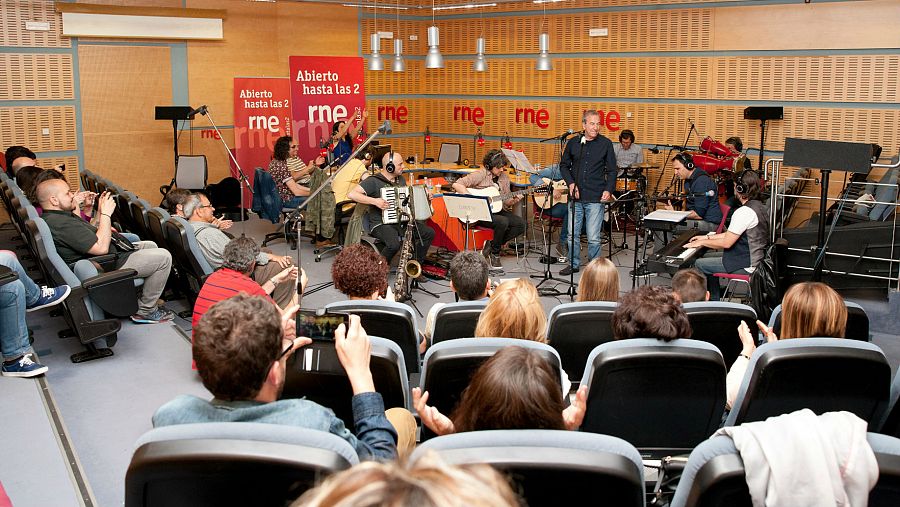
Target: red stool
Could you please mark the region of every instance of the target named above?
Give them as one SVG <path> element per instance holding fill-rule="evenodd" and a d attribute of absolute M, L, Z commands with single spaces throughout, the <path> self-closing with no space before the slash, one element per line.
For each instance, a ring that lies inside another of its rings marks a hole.
<path fill-rule="evenodd" d="M 727 299 L 729 295 L 735 291 L 736 287 L 742 284 L 746 284 L 746 299 L 749 300 L 751 294 L 750 275 L 740 274 L 720 273 L 716 273 L 712 275 L 717 278 L 729 280 L 728 281 L 720 299 L 723 300 Z"/>

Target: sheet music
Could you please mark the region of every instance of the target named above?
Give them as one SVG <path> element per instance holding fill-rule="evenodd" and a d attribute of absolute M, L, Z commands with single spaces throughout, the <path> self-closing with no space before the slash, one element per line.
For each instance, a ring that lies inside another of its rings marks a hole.
<path fill-rule="evenodd" d="M 508 149 L 502 148 L 500 149 L 515 169 L 525 172 L 532 173 L 534 172 L 534 168 L 524 153 Z"/>

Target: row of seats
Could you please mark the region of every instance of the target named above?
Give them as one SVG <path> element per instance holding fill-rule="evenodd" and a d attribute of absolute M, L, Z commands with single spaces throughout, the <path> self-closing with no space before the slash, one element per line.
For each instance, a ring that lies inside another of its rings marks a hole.
<path fill-rule="evenodd" d="M 632 339 L 605 343 L 594 348 L 579 380 L 588 386 L 587 411 L 580 431 L 612 435 L 622 438 L 639 448 L 644 457 L 653 458 L 687 452 L 714 432 L 722 423 L 725 408 L 726 366 L 720 352 L 708 343 L 686 339 L 664 342 L 653 339 Z M 891 383 L 891 369 L 882 351 L 875 344 L 829 338 L 809 338 L 764 344 L 754 353 L 732 409 L 724 423 L 728 427 L 806 408 L 818 413 L 839 410 L 849 411 L 869 422 L 869 429 L 898 436 L 900 375 Z M 562 378 L 562 364 L 559 353 L 547 344 L 506 338 L 465 338 L 436 343 L 425 355 L 420 386 L 431 394 L 429 403 L 445 414 L 452 413 L 475 370 L 497 351 L 509 345 L 533 349 L 546 358 Z M 352 428 L 350 383 L 341 369 L 332 343 L 318 341 L 289 360 L 282 398 L 305 397 L 330 408 Z M 386 406 L 412 409 L 402 349 L 392 341 L 373 336 L 371 366 L 376 388 L 383 396 Z M 424 441 L 434 436 L 424 427 L 420 439 Z"/>
<path fill-rule="evenodd" d="M 86 350 L 70 356 L 73 362 L 81 362 L 113 355 L 111 347 L 115 345 L 121 325 L 119 318 L 128 317 L 137 311 L 137 289 L 143 282 L 132 269 L 113 269 L 114 256 L 108 255 L 82 260 L 69 267 L 57 253 L 49 228 L 15 182 L 7 177 L 5 173 L 0 173 L 0 194 L 6 207 L 30 254 L 26 257 L 35 261 L 45 282 L 50 285 L 68 284 L 72 289 L 70 296 L 62 303 L 61 308 L 69 329 L 58 332 L 60 337 L 76 336 Z"/>
<path fill-rule="evenodd" d="M 208 423 L 170 426 L 155 429 L 140 437 L 126 475 L 126 507 L 145 507 L 207 504 L 250 505 L 283 505 L 321 481 L 328 474 L 344 470 L 358 463 L 358 457 L 349 443 L 327 432 L 257 423 Z M 617 506 L 646 506 L 644 469 L 639 452 L 629 442 L 613 436 L 556 430 L 494 430 L 462 433 L 438 437 L 419 446 L 409 458 L 412 464 L 429 452 L 437 452 L 447 464 L 486 463 L 507 474 L 528 505 L 561 505 L 581 503 L 586 499 Z M 691 453 L 670 505 L 677 507 L 752 506 L 746 481 L 744 464 L 730 437 L 719 436 L 704 441 Z M 900 439 L 872 433 L 866 435 L 879 467 L 879 479 L 869 494 L 868 505 L 875 507 L 900 505 Z"/>

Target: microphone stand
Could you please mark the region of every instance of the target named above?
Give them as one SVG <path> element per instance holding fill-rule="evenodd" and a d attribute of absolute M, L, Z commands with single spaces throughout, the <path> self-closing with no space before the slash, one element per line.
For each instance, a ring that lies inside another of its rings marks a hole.
<path fill-rule="evenodd" d="M 478 141 L 479 136 L 481 133 L 480 127 L 473 136 L 473 155 L 471 163 L 468 167 L 476 170 L 479 166 L 477 162 L 477 153 L 476 149 Z"/>
<path fill-rule="evenodd" d="M 218 137 L 225 149 L 238 171 L 238 175 L 241 191 L 240 195 L 241 223 L 241 236 L 245 237 L 245 216 L 246 210 L 244 204 L 244 192 L 245 187 L 253 196 L 253 191 L 248 179 L 245 174 L 242 168 L 236 159 L 231 149 L 229 148 L 206 106 L 203 106 L 202 111 L 198 111 L 203 115 L 206 116 L 214 129 Z"/>
<path fill-rule="evenodd" d="M 389 121 L 385 121 L 383 125 L 374 132 L 355 149 L 348 158 L 346 162 L 330 175 L 318 188 L 311 192 L 307 199 L 298 206 L 296 210 L 292 212 L 291 219 L 295 219 L 295 233 L 299 236 L 299 227 L 300 221 L 296 219 L 301 211 L 306 208 L 313 199 L 320 194 L 323 189 L 332 182 L 335 178 L 352 160 L 356 159 L 357 155 L 371 143 L 378 135 L 386 133 L 391 133 L 392 129 Z M 321 283 L 319 286 L 305 292 L 307 294 L 312 294 L 333 285 L 333 281 Z M 300 254 L 301 248 L 297 247 L 297 266 L 301 266 Z M 333 166 L 336 162 L 331 162 L 326 168 Z"/>
<path fill-rule="evenodd" d="M 569 255 L 570 285 L 566 292 L 572 302 L 577 294 L 576 285 L 574 281 L 574 255 L 580 256 L 580 249 L 581 223 L 576 229 L 575 224 L 575 213 L 576 201 L 581 201 L 579 183 L 583 176 L 582 166 L 583 160 L 583 152 L 585 144 L 584 134 L 582 134 L 580 146 L 576 176 L 573 177 L 574 187 L 570 196 L 570 204 L 569 208 L 570 214 L 569 230 L 568 230 L 570 242 Z M 587 217 L 584 209 L 582 209 L 582 219 L 583 223 Z M 575 251 L 576 237 L 579 250 Z M 575 193 L 579 194 L 576 199 Z"/>

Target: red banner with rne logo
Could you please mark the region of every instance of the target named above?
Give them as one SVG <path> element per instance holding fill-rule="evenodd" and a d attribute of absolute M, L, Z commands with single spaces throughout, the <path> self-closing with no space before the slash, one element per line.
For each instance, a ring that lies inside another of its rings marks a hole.
<path fill-rule="evenodd" d="M 319 154 L 322 143 L 330 141 L 333 124 L 338 121 L 351 119 L 355 122 L 360 118 L 365 105 L 364 76 L 364 60 L 360 57 L 327 57 L 294 56 L 290 58 L 290 82 L 295 138 L 299 145 L 299 157 L 304 160 L 312 159 Z"/>
<path fill-rule="evenodd" d="M 237 161 L 252 185 L 255 167 L 267 168 L 273 154 L 275 142 L 280 136 L 293 135 L 290 102 L 290 80 L 286 78 L 263 78 L 241 77 L 234 79 L 234 154 Z M 249 208 L 252 200 L 249 190 L 244 189 L 244 205 Z M 231 167 L 232 176 L 237 177 L 237 168 Z"/>

